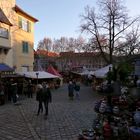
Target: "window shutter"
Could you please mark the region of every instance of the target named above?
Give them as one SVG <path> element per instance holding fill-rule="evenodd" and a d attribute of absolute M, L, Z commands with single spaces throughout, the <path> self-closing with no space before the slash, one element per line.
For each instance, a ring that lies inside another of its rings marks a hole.
<path fill-rule="evenodd" d="M 25 42 L 23 40 L 22 45 L 22 52 L 24 53 L 25 46 Z"/>
<path fill-rule="evenodd" d="M 26 52 L 27 54 L 29 50 L 28 49 L 29 47 L 27 46 L 29 46 L 27 41 L 26 43 Z"/>
<path fill-rule="evenodd" d="M 27 21 L 27 31 L 30 32 L 31 32 L 31 22 L 29 21 Z"/>
<path fill-rule="evenodd" d="M 19 28 L 22 28 L 22 18 L 20 17 L 18 17 Z"/>
<path fill-rule="evenodd" d="M 26 42 L 23 41 L 22 44 L 22 50 L 24 54 L 26 51 Z"/>
<path fill-rule="evenodd" d="M 28 53 L 29 51 L 29 43 L 24 41 L 22 43 L 22 52 L 24 53 Z"/>

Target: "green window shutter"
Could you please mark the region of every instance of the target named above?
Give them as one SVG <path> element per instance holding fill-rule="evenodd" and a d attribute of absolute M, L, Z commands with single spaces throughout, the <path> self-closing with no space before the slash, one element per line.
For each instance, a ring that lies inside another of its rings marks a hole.
<path fill-rule="evenodd" d="M 23 41 L 22 44 L 22 52 L 24 53 L 28 53 L 29 51 L 29 46 L 28 42 Z"/>
<path fill-rule="evenodd" d="M 30 52 L 29 51 L 29 45 L 27 41 L 26 43 L 26 53 Z"/>
<path fill-rule="evenodd" d="M 27 32 L 31 32 L 31 22 L 29 21 L 27 21 Z"/>
<path fill-rule="evenodd" d="M 22 18 L 20 17 L 18 17 L 18 23 L 20 28 L 22 28 Z"/>
<path fill-rule="evenodd" d="M 23 40 L 22 45 L 22 52 L 25 53 L 25 42 Z"/>

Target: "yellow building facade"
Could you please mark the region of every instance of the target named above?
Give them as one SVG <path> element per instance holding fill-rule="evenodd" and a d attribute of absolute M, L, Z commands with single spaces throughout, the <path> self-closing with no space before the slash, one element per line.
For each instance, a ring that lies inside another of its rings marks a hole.
<path fill-rule="evenodd" d="M 16 1 L 14 0 L 0 0 L 0 63 L 2 63 L 6 64 L 15 69 L 16 72 L 28 71 L 32 71 L 33 70 L 34 56 L 34 25 L 38 20 L 30 15 L 24 11 L 18 6 L 16 5 Z"/>

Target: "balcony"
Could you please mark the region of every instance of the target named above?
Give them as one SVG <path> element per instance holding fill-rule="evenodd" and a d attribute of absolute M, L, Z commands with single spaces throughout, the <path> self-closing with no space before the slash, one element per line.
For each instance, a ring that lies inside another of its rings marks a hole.
<path fill-rule="evenodd" d="M 8 29 L 0 27 L 0 48 L 8 49 L 11 48 L 11 44 L 9 36 L 9 32 Z"/>
<path fill-rule="evenodd" d="M 9 33 L 8 29 L 0 27 L 0 37 L 3 38 L 8 39 L 9 37 Z"/>

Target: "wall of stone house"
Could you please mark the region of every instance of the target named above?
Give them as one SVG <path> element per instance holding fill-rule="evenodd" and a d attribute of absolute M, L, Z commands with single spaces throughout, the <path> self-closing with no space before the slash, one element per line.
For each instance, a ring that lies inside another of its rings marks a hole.
<path fill-rule="evenodd" d="M 13 57 L 13 40 L 12 42 L 13 38 L 13 34 L 12 36 L 13 31 L 17 28 L 15 21 L 15 14 L 16 14 L 13 8 L 15 7 L 15 2 L 17 1 L 13 0 L 0 0 L 0 7 L 10 22 L 10 24 L 11 22 L 13 26 L 9 26 L 9 36 L 10 46 L 11 48 L 8 52 L 5 58 L 5 63 L 12 67 L 13 67 L 13 62 L 14 64 Z"/>
<path fill-rule="evenodd" d="M 15 0 L 0 0 L 0 7 L 8 19 L 12 24 L 13 25 L 12 28 L 11 33 L 13 29 L 14 30 L 17 25 L 16 22 L 16 15 L 15 17 L 16 13 L 14 10 L 15 4 Z"/>
<path fill-rule="evenodd" d="M 11 48 L 6 56 L 5 62 L 12 67 L 16 67 L 16 71 L 20 71 L 22 70 L 22 66 L 28 66 L 30 71 L 34 70 L 33 69 L 34 55 L 33 49 L 34 45 L 34 23 L 33 21 L 29 21 L 31 22 L 31 33 L 27 33 L 27 32 L 19 28 L 18 23 L 18 18 L 19 16 L 26 19 L 30 20 L 29 18 L 24 15 L 19 15 L 19 14 L 15 12 L 14 8 L 16 4 L 16 1 L 14 0 L 0 0 L 0 6 L 3 11 L 8 19 L 12 24 L 12 25 L 14 25 L 9 28 L 10 36 L 10 46 Z M 29 53 L 27 54 L 23 53 L 22 50 L 22 41 L 25 41 L 29 43 Z"/>

